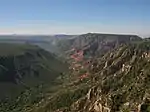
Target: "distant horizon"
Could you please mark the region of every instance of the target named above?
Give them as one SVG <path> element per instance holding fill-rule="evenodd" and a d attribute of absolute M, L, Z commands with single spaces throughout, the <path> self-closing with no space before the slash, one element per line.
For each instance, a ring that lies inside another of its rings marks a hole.
<path fill-rule="evenodd" d="M 44 36 L 50 36 L 63 35 L 80 35 L 92 33 L 93 34 L 103 34 L 116 35 L 134 35 L 144 38 L 150 37 L 150 35 L 142 35 L 127 33 L 111 33 L 97 32 L 89 32 L 85 33 L 82 33 L 78 34 L 80 33 L 76 34 L 70 34 L 62 33 L 58 34 L 60 33 L 56 34 L 0 34 L 0 36 L 41 36 L 39 35 Z"/>
<path fill-rule="evenodd" d="M 63 30 L 59 32 L 54 33 L 50 32 L 50 34 L 48 30 L 47 30 L 43 32 L 41 31 L 43 30 L 39 31 L 34 31 L 34 29 L 32 30 L 27 30 L 29 31 L 22 30 L 22 32 L 15 32 L 14 34 L 14 31 L 10 32 L 6 32 L 5 30 L 5 32 L 1 31 L 1 28 L 0 30 L 0 35 L 77 35 L 89 33 L 93 33 L 108 34 L 118 34 L 129 35 L 133 35 L 146 36 L 150 36 L 150 33 L 143 33 L 133 32 L 135 31 L 131 32 L 133 31 L 128 32 L 126 31 L 127 32 L 113 31 L 115 32 L 111 31 L 101 31 L 103 32 L 99 31 L 95 31 L 95 32 L 91 30 L 92 31 L 86 31 L 88 32 L 85 31 L 81 31 L 71 32 L 67 31 L 69 32 L 64 32 L 63 34 Z"/>

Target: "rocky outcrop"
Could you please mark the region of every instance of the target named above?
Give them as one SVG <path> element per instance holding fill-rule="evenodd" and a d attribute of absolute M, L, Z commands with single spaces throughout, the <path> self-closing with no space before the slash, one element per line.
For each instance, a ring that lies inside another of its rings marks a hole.
<path fill-rule="evenodd" d="M 150 51 L 150 47 L 146 49 L 145 50 L 145 46 L 149 46 L 150 44 L 149 42 L 141 42 L 143 43 L 138 43 L 130 45 L 125 45 L 120 48 L 114 50 L 114 51 L 107 54 L 103 57 L 99 59 L 96 60 L 96 63 L 91 65 L 92 69 L 91 70 L 91 83 L 92 87 L 89 90 L 86 95 L 75 102 L 70 106 L 70 112 L 133 112 L 149 112 L 150 104 L 149 99 L 150 93 L 149 95 L 150 86 L 148 85 L 150 80 L 149 75 L 149 69 L 150 65 L 148 55 L 147 53 L 144 53 Z"/>

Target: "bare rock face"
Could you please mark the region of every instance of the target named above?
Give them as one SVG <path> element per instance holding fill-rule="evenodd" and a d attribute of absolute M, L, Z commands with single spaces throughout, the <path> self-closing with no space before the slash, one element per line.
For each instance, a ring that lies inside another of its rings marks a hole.
<path fill-rule="evenodd" d="M 101 109 L 103 109 L 101 104 L 97 101 L 94 103 L 94 111 L 97 112 L 103 112 L 103 110 Z"/>

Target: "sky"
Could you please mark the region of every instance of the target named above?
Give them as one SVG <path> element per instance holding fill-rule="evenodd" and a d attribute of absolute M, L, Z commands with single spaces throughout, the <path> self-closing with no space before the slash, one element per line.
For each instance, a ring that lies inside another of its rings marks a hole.
<path fill-rule="evenodd" d="M 150 0 L 0 0 L 0 34 L 79 34 L 92 32 L 99 33 L 111 33 L 132 34 L 142 35 L 145 36 L 150 35 Z"/>

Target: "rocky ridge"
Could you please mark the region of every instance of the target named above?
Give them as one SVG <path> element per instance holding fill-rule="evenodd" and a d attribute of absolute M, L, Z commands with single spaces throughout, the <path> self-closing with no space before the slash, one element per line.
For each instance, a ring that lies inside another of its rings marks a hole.
<path fill-rule="evenodd" d="M 113 51 L 108 53 L 101 58 L 96 60 L 91 66 L 90 69 L 90 79 L 89 77 L 91 87 L 89 89 L 86 95 L 80 98 L 69 106 L 56 111 L 57 112 L 133 112 L 149 112 L 150 110 L 150 88 L 149 84 L 150 80 L 150 73 L 149 69 L 150 65 L 150 42 L 138 42 L 140 43 L 136 43 L 125 45 L 123 45 Z"/>

